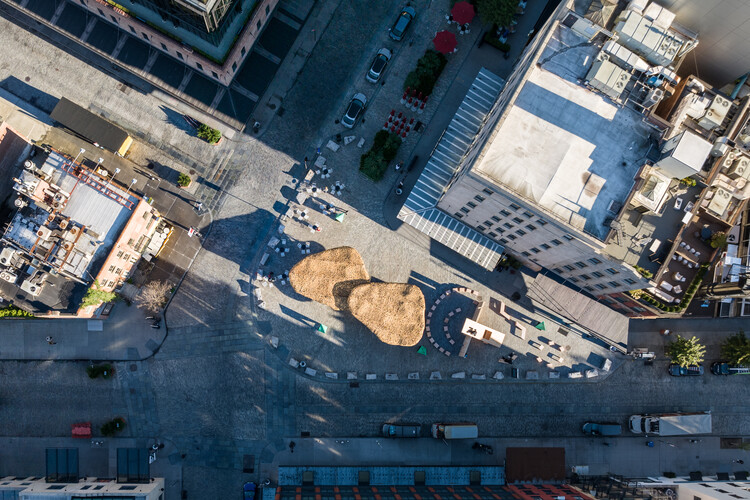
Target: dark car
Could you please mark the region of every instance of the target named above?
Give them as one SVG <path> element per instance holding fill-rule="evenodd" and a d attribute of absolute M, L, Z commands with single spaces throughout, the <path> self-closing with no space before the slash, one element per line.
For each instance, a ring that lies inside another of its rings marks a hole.
<path fill-rule="evenodd" d="M 341 121 L 342 125 L 348 128 L 353 128 L 360 114 L 361 114 L 365 107 L 367 100 L 365 95 L 361 93 L 356 93 L 353 97 Z"/>
<path fill-rule="evenodd" d="M 622 427 L 620 424 L 612 423 L 602 423 L 586 422 L 582 428 L 583 433 L 595 436 L 618 436 L 622 434 Z"/>
<path fill-rule="evenodd" d="M 687 367 L 683 367 L 675 363 L 669 365 L 668 370 L 669 375 L 677 377 L 684 376 L 699 376 L 704 374 L 704 369 L 702 365 L 690 365 Z"/>
<path fill-rule="evenodd" d="M 710 368 L 711 373 L 717 375 L 725 375 L 750 374 L 750 368 L 740 367 L 732 367 L 729 363 L 720 361 L 712 364 Z"/>
<path fill-rule="evenodd" d="M 421 430 L 421 424 L 399 423 L 387 423 L 383 425 L 382 430 L 383 436 L 391 438 L 415 438 L 419 437 Z"/>
<path fill-rule="evenodd" d="M 390 37 L 396 41 L 401 41 L 408 27 L 416 16 L 416 12 L 414 8 L 408 6 L 403 8 L 390 32 Z"/>
<path fill-rule="evenodd" d="M 367 80 L 372 83 L 376 83 L 382 75 L 388 62 L 392 56 L 391 51 L 385 48 L 381 48 L 378 52 L 366 76 Z"/>

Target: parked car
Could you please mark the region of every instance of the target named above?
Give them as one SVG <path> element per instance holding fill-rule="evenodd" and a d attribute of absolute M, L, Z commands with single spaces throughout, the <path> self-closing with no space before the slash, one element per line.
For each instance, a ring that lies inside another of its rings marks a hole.
<path fill-rule="evenodd" d="M 690 365 L 686 368 L 674 363 L 669 365 L 668 370 L 669 375 L 677 377 L 684 376 L 699 376 L 704 374 L 704 369 L 702 365 Z"/>
<path fill-rule="evenodd" d="M 378 52 L 366 76 L 367 80 L 372 83 L 376 83 L 381 77 L 387 64 L 392 56 L 391 51 L 385 48 L 381 48 Z"/>
<path fill-rule="evenodd" d="M 419 437 L 421 429 L 421 425 L 417 424 L 397 423 L 385 423 L 382 428 L 382 433 L 384 437 L 397 438 L 415 438 Z"/>
<path fill-rule="evenodd" d="M 416 12 L 414 8 L 408 6 L 403 8 L 396 21 L 390 31 L 390 37 L 397 42 L 402 40 L 407 29 L 416 16 Z"/>
<path fill-rule="evenodd" d="M 740 367 L 734 367 L 726 362 L 719 361 L 712 363 L 710 369 L 711 373 L 717 375 L 732 375 L 743 374 L 745 375 L 750 374 L 750 368 Z"/>
<path fill-rule="evenodd" d="M 594 436 L 618 436 L 622 434 L 622 427 L 620 424 L 612 423 L 602 423 L 586 422 L 582 428 L 583 433 Z"/>
<path fill-rule="evenodd" d="M 342 125 L 348 128 L 353 128 L 357 120 L 364 109 L 367 101 L 366 97 L 363 93 L 358 93 L 353 96 L 341 121 Z"/>

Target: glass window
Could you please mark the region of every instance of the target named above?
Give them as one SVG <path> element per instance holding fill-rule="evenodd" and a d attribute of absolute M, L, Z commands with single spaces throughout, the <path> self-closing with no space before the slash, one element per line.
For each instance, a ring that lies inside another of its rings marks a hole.
<path fill-rule="evenodd" d="M 608 273 L 612 275 L 620 274 L 618 273 L 620 272 L 612 268 L 609 268 L 605 271 Z"/>
<path fill-rule="evenodd" d="M 516 211 L 520 209 L 521 207 L 518 205 L 514 203 L 512 203 L 508 206 L 513 210 Z"/>
<path fill-rule="evenodd" d="M 485 199 L 484 197 L 480 195 L 477 195 L 473 198 L 478 202 L 482 203 Z"/>
<path fill-rule="evenodd" d="M 533 214 L 528 211 L 524 211 L 523 213 L 525 216 L 530 218 L 534 216 L 534 214 Z"/>
<path fill-rule="evenodd" d="M 512 219 L 515 223 L 520 224 L 523 222 L 523 219 L 522 219 L 518 217 L 515 217 Z"/>
<path fill-rule="evenodd" d="M 541 226 L 545 226 L 547 223 L 548 222 L 543 219 L 540 219 L 536 222 Z"/>
<path fill-rule="evenodd" d="M 477 205 L 476 203 L 469 201 L 466 205 L 471 208 L 475 208 Z"/>
<path fill-rule="evenodd" d="M 459 210 L 462 212 L 466 214 L 468 214 L 470 210 L 466 207 L 463 207 Z"/>
<path fill-rule="evenodd" d="M 212 71 L 212 76 L 216 79 L 220 78 L 219 77 L 219 75 L 214 71 Z"/>
<path fill-rule="evenodd" d="M 586 274 L 582 274 L 581 273 L 580 278 L 585 280 L 587 281 L 591 279 L 592 278 L 588 275 Z"/>
<path fill-rule="evenodd" d="M 244 56 L 246 53 L 246 49 L 247 48 L 243 47 L 241 49 L 241 56 Z"/>
<path fill-rule="evenodd" d="M 564 265 L 563 268 L 569 271 L 574 271 L 575 269 L 575 267 L 571 265 Z"/>
<path fill-rule="evenodd" d="M 524 236 L 526 233 L 526 232 L 520 229 L 517 232 L 516 230 L 516 235 L 520 236 Z"/>
<path fill-rule="evenodd" d="M 566 240 L 571 241 L 575 239 L 574 237 L 569 234 L 562 235 Z"/>
<path fill-rule="evenodd" d="M 496 216 L 492 216 L 491 219 L 495 222 L 500 222 L 501 220 L 500 218 Z"/>
<path fill-rule="evenodd" d="M 568 277 L 568 280 L 574 283 L 578 283 L 579 279 L 578 279 L 574 277 L 570 277 L 569 279 Z"/>
<path fill-rule="evenodd" d="M 138 34 L 137 33 L 133 26 L 129 26 L 130 31 L 134 34 Z"/>
<path fill-rule="evenodd" d="M 508 229 L 511 229 L 515 226 L 512 224 L 508 223 L 504 223 L 503 226 Z"/>
<path fill-rule="evenodd" d="M 507 238 L 512 241 L 513 241 L 517 239 L 515 235 L 509 234 L 511 235 L 507 235 Z"/>
<path fill-rule="evenodd" d="M 499 235 L 498 234 L 492 231 L 488 233 L 489 236 L 493 238 L 495 238 Z"/>
<path fill-rule="evenodd" d="M 266 4 L 265 11 L 266 17 L 270 12 L 270 7 L 271 6 L 267 5 Z"/>
<path fill-rule="evenodd" d="M 593 273 L 592 271 L 592 275 L 598 278 L 600 278 L 604 276 L 603 273 L 602 273 L 598 271 L 594 271 Z"/>
<path fill-rule="evenodd" d="M 183 59 L 184 59 L 182 54 L 178 52 L 176 52 L 176 54 L 178 57 L 178 58 L 182 60 Z"/>
<path fill-rule="evenodd" d="M 503 244 L 507 244 L 508 242 L 508 240 L 504 238 L 501 238 L 499 241 Z"/>
<path fill-rule="evenodd" d="M 168 50 L 165 44 L 163 43 L 160 44 L 162 48 L 164 51 L 168 51 Z"/>
<path fill-rule="evenodd" d="M 261 21 L 258 21 L 256 24 L 256 29 L 259 31 L 261 29 L 262 25 Z"/>
<path fill-rule="evenodd" d="M 580 261 L 576 262 L 575 261 L 575 265 L 579 268 L 582 269 L 588 267 L 584 262 Z"/>
<path fill-rule="evenodd" d="M 560 274 L 562 274 L 564 272 L 562 268 L 557 267 L 552 269 L 555 273 Z"/>
<path fill-rule="evenodd" d="M 616 288 L 620 286 L 619 282 L 615 281 L 610 281 L 609 284 L 611 286 L 614 288 Z"/>
<path fill-rule="evenodd" d="M 492 221 L 488 220 L 487 220 L 482 224 L 489 228 L 493 226 L 495 224 Z"/>
<path fill-rule="evenodd" d="M 556 239 L 554 239 L 550 241 L 555 246 L 563 245 L 562 244 L 562 242 Z"/>
<path fill-rule="evenodd" d="M 477 230 L 481 232 L 487 231 L 486 230 L 486 228 L 484 226 L 480 225 L 478 227 L 477 225 Z"/>
<path fill-rule="evenodd" d="M 625 283 L 632 285 L 636 283 L 636 281 L 630 278 L 626 278 L 625 280 L 624 278 Z"/>
<path fill-rule="evenodd" d="M 148 35 L 144 32 L 142 32 L 142 36 L 145 40 L 149 40 L 149 39 Z"/>
<path fill-rule="evenodd" d="M 203 67 L 200 63 L 196 62 L 196 67 L 201 71 L 203 71 Z"/>
<path fill-rule="evenodd" d="M 235 61 L 232 65 L 232 70 L 234 73 L 237 69 L 237 64 Z"/>
<path fill-rule="evenodd" d="M 456 217 L 460 219 L 464 216 L 463 215 L 461 212 L 457 212 L 453 215 Z"/>
<path fill-rule="evenodd" d="M 544 250 L 549 250 L 551 248 L 549 244 L 544 243 L 540 245 Z"/>
<path fill-rule="evenodd" d="M 511 212 L 508 211 L 504 209 L 500 211 L 500 213 L 501 215 L 506 217 L 511 215 Z"/>
<path fill-rule="evenodd" d="M 600 264 L 602 261 L 596 258 L 592 258 L 587 260 L 594 265 Z"/>
<path fill-rule="evenodd" d="M 531 251 L 536 254 L 540 253 L 540 250 L 538 248 L 534 247 L 530 248 Z"/>
<path fill-rule="evenodd" d="M 527 226 L 526 224 L 526 229 L 530 230 L 528 231 L 532 231 L 536 230 L 536 227 L 532 224 L 528 224 Z"/>
<path fill-rule="evenodd" d="M 522 255 L 526 257 L 530 257 L 532 255 L 528 252 L 523 250 Z"/>
<path fill-rule="evenodd" d="M 494 193 L 494 192 L 489 189 L 485 188 L 484 187 L 483 192 L 486 194 L 490 196 Z"/>
<path fill-rule="evenodd" d="M 600 283 L 595 285 L 597 289 L 603 290 L 607 288 L 607 286 L 603 284 Z"/>

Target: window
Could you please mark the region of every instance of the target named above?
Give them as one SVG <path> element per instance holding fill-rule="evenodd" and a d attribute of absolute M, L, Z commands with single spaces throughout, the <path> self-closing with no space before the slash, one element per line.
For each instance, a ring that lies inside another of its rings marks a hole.
<path fill-rule="evenodd" d="M 495 224 L 491 221 L 489 220 L 485 220 L 483 224 L 484 225 L 487 227 L 491 227 Z"/>
<path fill-rule="evenodd" d="M 569 281 L 573 283 L 578 283 L 579 281 L 580 280 L 574 277 L 571 277 L 567 279 L 569 280 Z"/>
<path fill-rule="evenodd" d="M 619 274 L 619 271 L 616 270 L 612 268 L 608 268 L 607 270 L 606 268 L 606 272 L 610 274 L 610 275 L 614 275 Z"/>
<path fill-rule="evenodd" d="M 603 290 L 607 288 L 607 286 L 603 284 L 600 283 L 595 285 L 597 289 Z"/>
<path fill-rule="evenodd" d="M 522 219 L 518 217 L 514 217 L 512 220 L 516 223 L 519 224 L 523 223 L 523 219 Z"/>
<path fill-rule="evenodd" d="M 111 265 L 108 270 L 108 272 L 112 272 L 114 271 L 116 267 L 115 265 Z"/>
<path fill-rule="evenodd" d="M 490 196 L 495 193 L 489 189 L 485 188 L 484 187 L 483 192 L 489 196 Z"/>
<path fill-rule="evenodd" d="M 515 236 L 511 234 L 512 235 L 507 235 L 507 238 L 512 241 L 516 240 L 517 239 L 516 236 Z"/>
<path fill-rule="evenodd" d="M 101 9 L 97 9 L 99 13 L 101 16 L 105 16 L 105 14 Z"/>
<path fill-rule="evenodd" d="M 526 232 L 520 229 L 517 232 L 516 230 L 516 235 L 521 236 L 527 235 L 526 234 Z"/>
<path fill-rule="evenodd" d="M 460 219 L 463 218 L 463 214 L 461 212 L 457 212 L 453 215 L 456 217 Z"/>
<path fill-rule="evenodd" d="M 116 256 L 117 256 L 117 258 L 123 257 L 122 256 L 124 253 L 124 251 L 119 251 Z"/>
<path fill-rule="evenodd" d="M 232 65 L 232 71 L 235 72 L 236 72 L 237 68 L 237 64 L 235 61 Z"/>
<path fill-rule="evenodd" d="M 260 22 L 259 20 L 256 24 L 256 28 L 259 32 L 262 26 L 261 20 Z"/>
<path fill-rule="evenodd" d="M 554 273 L 561 274 L 564 272 L 561 268 L 557 267 L 552 269 Z"/>
<path fill-rule="evenodd" d="M 602 261 L 596 258 L 590 258 L 592 259 L 588 259 L 589 263 L 593 264 L 591 265 L 596 265 L 601 263 Z"/>
<path fill-rule="evenodd" d="M 620 283 L 616 281 L 610 281 L 609 284 L 611 287 L 616 288 L 620 286 Z"/>
<path fill-rule="evenodd" d="M 508 206 L 513 210 L 516 211 L 520 209 L 521 207 L 518 205 L 514 203 L 512 203 Z"/>
<path fill-rule="evenodd" d="M 624 282 L 630 285 L 634 285 L 636 282 L 636 281 L 630 278 L 626 278 L 625 277 Z"/>
<path fill-rule="evenodd" d="M 122 269 L 121 268 L 118 268 L 115 270 L 115 274 L 120 275 L 122 273 Z"/>
<path fill-rule="evenodd" d="M 468 214 L 470 210 L 466 207 L 462 207 L 460 210 L 462 213 L 467 214 Z"/>
<path fill-rule="evenodd" d="M 571 241 L 573 241 L 575 238 L 569 234 L 564 234 L 563 236 L 566 240 Z"/>
<path fill-rule="evenodd" d="M 587 291 L 592 292 L 594 291 L 594 288 L 591 286 L 586 286 L 583 288 Z"/>
<path fill-rule="evenodd" d="M 477 225 L 477 230 L 481 232 L 485 232 L 486 230 L 486 228 L 484 226 L 480 225 L 478 227 Z"/>
<path fill-rule="evenodd" d="M 477 206 L 477 204 L 471 201 L 468 201 L 466 205 L 471 208 L 476 208 Z"/>
<path fill-rule="evenodd" d="M 144 32 L 141 33 L 143 38 L 148 41 L 149 39 L 148 35 Z"/>
<path fill-rule="evenodd" d="M 489 236 L 493 238 L 495 238 L 499 235 L 498 234 L 492 231 L 488 233 Z"/>
<path fill-rule="evenodd" d="M 604 276 L 603 273 L 602 273 L 598 271 L 594 271 L 593 270 L 592 275 L 598 278 L 602 278 Z"/>
<path fill-rule="evenodd" d="M 110 16 L 110 17 L 115 24 L 119 24 L 119 23 L 118 19 L 114 16 Z"/>
<path fill-rule="evenodd" d="M 538 248 L 534 247 L 530 248 L 531 251 L 536 254 L 540 253 L 540 250 Z"/>
<path fill-rule="evenodd" d="M 582 269 L 588 267 L 584 262 L 580 261 L 576 262 L 575 261 L 575 265 L 579 268 Z"/>
<path fill-rule="evenodd" d="M 473 198 L 478 202 L 483 202 L 486 198 L 480 195 L 477 195 Z"/>
<path fill-rule="evenodd" d="M 587 281 L 591 279 L 592 278 L 588 275 L 586 274 L 582 274 L 581 273 L 580 278 Z"/>
<path fill-rule="evenodd" d="M 507 244 L 508 242 L 508 240 L 504 238 L 501 238 L 499 241 L 503 244 Z"/>
<path fill-rule="evenodd" d="M 130 240 L 129 238 L 127 245 L 132 247 L 135 243 L 135 240 L 131 238 Z"/>
<path fill-rule="evenodd" d="M 266 4 L 265 11 L 266 17 L 270 12 L 270 7 L 271 6 L 267 5 Z"/>
<path fill-rule="evenodd" d="M 530 252 L 524 251 L 522 253 L 523 256 L 527 257 L 527 258 L 531 256 Z"/>
<path fill-rule="evenodd" d="M 168 49 L 164 43 L 162 43 L 160 44 L 162 48 L 164 51 L 168 51 Z"/>
<path fill-rule="evenodd" d="M 524 211 L 523 213 L 525 216 L 530 218 L 534 216 L 534 214 L 533 214 L 528 211 Z"/>
<path fill-rule="evenodd" d="M 492 220 L 495 222 L 500 222 L 501 220 L 500 218 L 496 216 L 492 216 L 491 219 Z"/>
<path fill-rule="evenodd" d="M 568 271 L 574 271 L 575 269 L 575 267 L 571 265 L 566 265 L 562 266 Z"/>
<path fill-rule="evenodd" d="M 138 34 L 137 33 L 133 26 L 129 26 L 130 31 L 134 34 Z"/>
<path fill-rule="evenodd" d="M 203 67 L 200 63 L 196 62 L 196 67 L 201 71 L 203 71 Z"/>
<path fill-rule="evenodd" d="M 176 52 L 176 56 L 177 55 L 179 59 L 183 60 L 184 59 L 182 54 L 178 52 Z"/>
<path fill-rule="evenodd" d="M 541 226 L 545 226 L 547 223 L 548 222 L 543 219 L 540 219 L 536 222 Z"/>
<path fill-rule="evenodd" d="M 526 229 L 530 230 L 528 231 L 533 231 L 537 229 L 533 224 L 528 224 L 527 226 L 526 224 Z"/>
<path fill-rule="evenodd" d="M 515 226 L 512 224 L 508 223 L 504 223 L 503 226 L 508 229 L 511 229 Z"/>
<path fill-rule="evenodd" d="M 549 244 L 544 243 L 540 245 L 544 250 L 549 250 L 551 248 Z"/>
<path fill-rule="evenodd" d="M 563 245 L 562 244 L 562 242 L 556 239 L 554 239 L 550 241 L 555 246 Z"/>
<path fill-rule="evenodd" d="M 212 76 L 216 79 L 220 78 L 219 77 L 219 75 L 214 71 L 212 71 Z"/>
<path fill-rule="evenodd" d="M 246 53 L 246 49 L 247 48 L 243 47 L 241 49 L 241 56 L 244 56 Z"/>
<path fill-rule="evenodd" d="M 125 255 L 121 258 L 124 260 L 128 260 L 130 258 L 130 254 L 123 254 Z"/>

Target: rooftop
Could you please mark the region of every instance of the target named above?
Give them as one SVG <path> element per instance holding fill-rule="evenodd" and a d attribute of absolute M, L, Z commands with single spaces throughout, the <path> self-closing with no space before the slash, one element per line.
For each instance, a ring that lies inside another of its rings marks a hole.
<path fill-rule="evenodd" d="M 515 100 L 497 126 L 494 135 L 473 171 L 547 209 L 563 221 L 603 241 L 610 230 L 606 223 L 613 215 L 610 211 L 612 204 L 622 206 L 634 185 L 634 179 L 651 144 L 649 127 L 643 122 L 643 116 L 630 108 L 619 106 L 605 96 L 584 86 L 583 82 L 601 47 L 586 40 L 562 24 L 557 24 L 539 59 L 539 64 L 530 70 Z"/>

